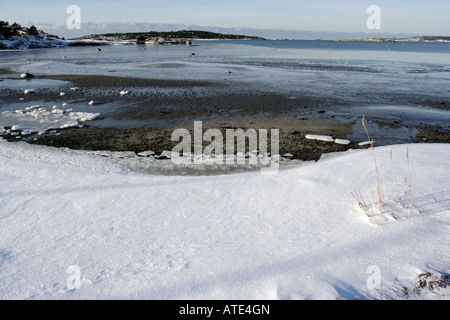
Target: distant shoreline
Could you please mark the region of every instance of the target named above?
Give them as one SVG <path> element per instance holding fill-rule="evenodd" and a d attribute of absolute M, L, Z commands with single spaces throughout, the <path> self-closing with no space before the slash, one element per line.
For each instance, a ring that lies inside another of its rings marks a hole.
<path fill-rule="evenodd" d="M 43 48 L 58 48 L 65 47 L 88 46 L 120 45 L 151 44 L 191 44 L 191 41 L 253 41 L 257 40 L 264 41 L 307 41 L 352 42 L 377 42 L 382 43 L 405 42 L 438 43 L 450 43 L 450 37 L 434 37 L 430 36 L 424 37 L 400 38 L 374 38 L 352 39 L 338 39 L 334 40 L 320 39 L 309 40 L 301 39 L 268 39 L 256 37 L 245 36 L 225 37 L 228 35 L 221 35 L 224 37 L 208 38 L 185 38 L 169 37 L 155 38 L 157 37 L 148 38 L 143 42 L 138 42 L 135 38 L 125 39 L 119 34 L 113 36 L 95 35 L 72 39 L 42 39 L 30 36 L 17 36 L 9 38 L 0 38 L 0 51 L 9 51 L 30 49 Z"/>
<path fill-rule="evenodd" d="M 231 34 L 225 34 L 206 31 L 194 30 L 182 30 L 180 31 L 156 32 L 157 31 L 141 32 L 119 33 L 114 33 L 94 34 L 72 39 L 73 40 L 96 40 L 119 41 L 133 41 L 139 38 L 145 38 L 146 40 L 170 42 L 177 39 L 188 40 L 265 40 L 265 38 L 254 36 Z"/>
<path fill-rule="evenodd" d="M 401 38 L 373 38 L 351 39 L 340 39 L 334 40 L 332 41 L 343 42 L 450 42 L 450 37 L 436 36 L 417 36 L 419 37 Z"/>

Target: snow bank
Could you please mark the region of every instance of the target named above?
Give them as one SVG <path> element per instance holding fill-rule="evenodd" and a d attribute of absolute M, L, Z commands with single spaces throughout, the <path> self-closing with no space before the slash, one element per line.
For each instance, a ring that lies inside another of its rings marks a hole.
<path fill-rule="evenodd" d="M 449 192 L 450 146 L 445 144 L 396 145 L 391 160 L 389 147 L 376 148 L 377 161 L 385 185 L 404 179 L 409 173 L 405 155 L 408 147 L 409 162 L 416 165 L 416 206 L 419 210 L 401 218 L 375 223 L 366 217 L 351 194 L 355 189 L 369 195 L 377 188 L 371 150 L 350 151 L 306 167 L 281 171 L 277 175 L 265 176 L 255 173 L 215 176 L 158 176 L 134 172 L 112 158 L 66 152 L 52 148 L 0 141 L 0 230 L 0 299 L 384 299 L 448 299 L 448 289 L 431 290 L 418 287 L 419 274 L 426 272 L 436 274 L 448 268 L 450 211 Z"/>

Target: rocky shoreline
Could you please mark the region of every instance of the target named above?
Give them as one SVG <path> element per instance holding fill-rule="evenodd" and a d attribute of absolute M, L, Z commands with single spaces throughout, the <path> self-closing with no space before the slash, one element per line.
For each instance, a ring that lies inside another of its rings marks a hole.
<path fill-rule="evenodd" d="M 308 139 L 307 134 L 322 135 L 344 140 L 354 137 L 362 116 L 359 110 L 349 108 L 345 115 L 332 111 L 330 104 L 338 105 L 338 101 L 331 102 L 307 97 L 287 97 L 276 93 L 260 91 L 256 92 L 242 88 L 237 89 L 223 82 L 148 79 L 106 76 L 82 75 L 47 75 L 36 78 L 66 81 L 68 88 L 75 86 L 80 89 L 70 93 L 70 101 L 86 103 L 93 95 L 97 97 L 93 109 L 102 108 L 107 111 L 107 115 L 103 118 L 83 123 L 83 128 L 58 128 L 49 130 L 45 133 L 25 132 L 13 127 L 6 127 L 0 130 L 0 136 L 9 141 L 25 141 L 29 143 L 78 150 L 103 151 L 122 151 L 138 153 L 145 151 L 151 151 L 158 155 L 171 150 L 178 142 L 171 141 L 171 135 L 176 128 L 183 128 L 189 130 L 192 137 L 194 121 L 203 121 L 203 131 L 209 129 L 219 129 L 224 137 L 226 129 L 256 129 L 280 129 L 279 154 L 291 159 L 308 160 L 318 160 L 324 153 L 341 152 L 353 148 L 368 148 L 357 144 L 367 138 L 364 132 L 348 144 L 340 144 L 333 142 Z M 440 143 L 450 143 L 450 132 L 449 127 L 428 123 L 411 123 L 383 118 L 378 115 L 376 119 L 367 119 L 379 133 L 389 131 L 394 134 L 402 130 L 404 137 L 395 139 L 401 143 L 429 142 Z M 29 98 L 21 92 L 12 90 L 8 91 L 4 101 L 45 101 L 61 103 L 67 100 L 67 96 L 60 96 L 59 91 L 64 88 L 39 90 Z M 120 97 L 120 106 L 116 109 L 109 109 L 118 99 L 118 91 L 124 88 L 133 88 L 130 93 Z M 376 145 L 390 144 L 393 140 L 384 140 L 379 138 Z M 435 102 L 438 107 L 444 109 L 447 105 Z M 1 74 L 8 74 L 8 70 L 0 70 Z M 146 124 L 139 126 L 133 126 L 137 123 Z M 377 131 L 372 135 L 377 137 Z M 251 152 L 247 146 L 246 152 Z"/>
<path fill-rule="evenodd" d="M 188 124 L 183 126 L 175 126 L 171 129 L 165 128 L 131 128 L 127 129 L 87 127 L 79 128 L 53 129 L 43 134 L 31 133 L 25 133 L 12 127 L 5 127 L 0 136 L 9 141 L 24 141 L 31 144 L 41 145 L 78 150 L 97 151 L 132 152 L 136 154 L 151 150 L 157 157 L 171 150 L 180 142 L 171 140 L 173 131 L 177 128 L 188 129 L 192 138 L 194 134 L 193 126 Z M 225 138 L 227 129 L 242 130 L 254 129 L 257 131 L 261 128 L 276 128 L 280 130 L 279 143 L 279 154 L 287 158 L 308 161 L 318 161 L 323 154 L 346 151 L 352 149 L 368 148 L 369 144 L 359 145 L 357 141 L 353 141 L 348 144 L 341 144 L 331 141 L 323 141 L 306 138 L 309 135 L 330 136 L 336 139 L 345 140 L 352 130 L 353 126 L 336 121 L 285 119 L 278 120 L 261 118 L 258 122 L 254 119 L 235 122 L 215 121 L 203 123 L 203 133 L 208 129 L 218 129 Z M 445 128 L 432 126 L 425 126 L 419 129 L 418 134 L 409 142 L 414 143 L 450 143 L 450 137 L 449 130 Z M 268 145 L 268 151 L 272 150 L 269 134 Z M 251 152 L 247 141 L 245 152 Z M 211 142 L 203 142 L 204 149 Z M 226 153 L 225 142 L 223 152 Z"/>
<path fill-rule="evenodd" d="M 27 139 L 28 143 L 64 148 L 95 151 L 131 151 L 137 154 L 146 151 L 153 151 L 156 155 L 160 155 L 167 151 L 171 151 L 180 141 L 171 141 L 173 130 L 168 129 L 146 128 L 121 129 L 113 128 L 99 128 L 87 127 L 89 128 L 57 130 L 49 134 L 44 135 L 38 138 Z M 321 155 L 325 153 L 345 151 L 353 146 L 308 139 L 305 136 L 311 131 L 293 131 L 280 129 L 280 134 L 279 153 L 293 159 L 297 159 L 307 161 L 320 159 Z M 224 138 L 226 135 L 226 129 L 242 129 L 245 131 L 255 128 L 249 128 L 231 123 L 227 124 L 223 123 L 219 126 L 209 124 L 205 125 L 203 133 L 208 129 L 220 129 Z M 314 131 L 322 134 L 329 133 L 331 130 L 323 129 Z M 269 132 L 268 151 L 273 150 L 270 141 L 270 130 Z M 245 152 L 247 153 L 251 151 L 247 142 Z M 188 129 L 192 138 L 194 135 L 193 130 Z M 203 142 L 203 148 L 210 144 L 209 142 Z M 226 153 L 225 142 L 223 152 Z M 237 152 L 237 146 L 235 149 L 235 155 Z"/>

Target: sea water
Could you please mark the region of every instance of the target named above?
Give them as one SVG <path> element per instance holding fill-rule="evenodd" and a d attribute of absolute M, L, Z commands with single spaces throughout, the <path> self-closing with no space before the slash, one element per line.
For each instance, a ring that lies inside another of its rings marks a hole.
<path fill-rule="evenodd" d="M 450 101 L 450 42 L 357 42 L 274 40 L 198 40 L 189 45 L 113 45 L 101 46 L 101 52 L 92 46 L 26 50 L 22 51 L 0 51 L 0 69 L 13 69 L 14 75 L 0 75 L 0 104 L 0 112 L 27 107 L 19 101 L 5 103 L 5 95 L 14 90 L 37 88 L 56 88 L 66 82 L 38 79 L 26 82 L 19 80 L 20 73 L 25 72 L 40 75 L 82 74 L 164 79 L 214 81 L 256 92 L 260 91 L 276 93 L 294 98 L 301 97 L 328 99 L 331 104 L 336 100 L 353 107 L 388 108 L 391 113 L 413 100 Z M 438 117 L 434 112 L 429 115 L 448 125 L 449 115 L 444 109 Z M 86 112 L 85 104 L 75 104 L 71 107 L 75 111 Z"/>

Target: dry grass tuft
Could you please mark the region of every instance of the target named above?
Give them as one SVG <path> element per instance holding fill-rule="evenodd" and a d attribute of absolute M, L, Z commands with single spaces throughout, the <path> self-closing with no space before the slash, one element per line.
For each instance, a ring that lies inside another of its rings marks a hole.
<path fill-rule="evenodd" d="M 365 197 L 360 190 L 351 193 L 357 202 L 360 209 L 364 212 L 371 222 L 378 223 L 377 215 L 382 219 L 395 220 L 411 214 L 415 208 L 416 176 L 417 170 L 416 166 L 410 164 L 409 149 L 406 150 L 406 160 L 408 167 L 408 176 L 402 180 L 398 181 L 396 171 L 394 167 L 393 155 L 394 145 L 390 151 L 390 155 L 392 167 L 392 176 L 385 176 L 385 180 L 383 183 L 381 180 L 380 172 L 375 154 L 374 141 L 370 136 L 366 124 L 365 117 L 363 115 L 362 124 L 369 140 L 372 151 L 374 166 L 376 177 L 376 197 L 372 192 L 372 201 L 368 201 L 367 197 Z M 392 187 L 388 184 L 390 183 L 395 185 Z"/>

